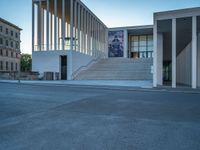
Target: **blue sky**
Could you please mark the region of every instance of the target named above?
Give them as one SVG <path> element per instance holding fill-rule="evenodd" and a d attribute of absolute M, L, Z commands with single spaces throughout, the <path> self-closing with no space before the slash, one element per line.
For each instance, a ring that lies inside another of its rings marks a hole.
<path fill-rule="evenodd" d="M 141 25 L 152 24 L 153 20 L 153 12 L 163 11 L 168 10 L 179 9 L 191 7 L 200 7 L 200 0 L 82 0 L 86 5 L 91 10 L 109 27 L 128 26 Z M 24 30 L 21 33 L 21 49 L 22 53 L 31 53 L 31 15 L 31 4 L 32 0 L 0 0 L 0 17 L 1 17 L 15 24 Z"/>

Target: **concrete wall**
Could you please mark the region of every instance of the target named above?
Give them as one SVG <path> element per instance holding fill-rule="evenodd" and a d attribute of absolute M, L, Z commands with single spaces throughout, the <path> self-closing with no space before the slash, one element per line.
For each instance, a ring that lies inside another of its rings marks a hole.
<path fill-rule="evenodd" d="M 72 54 L 72 67 L 69 67 L 70 57 L 70 51 L 36 51 L 38 52 L 33 52 L 32 57 L 32 71 L 34 71 L 39 72 L 41 77 L 45 74 L 42 73 L 47 72 L 60 72 L 60 56 L 63 55 L 68 55 L 67 60 L 68 58 L 68 72 L 70 72 L 70 68 L 72 69 L 72 73 L 78 69 L 82 66 L 85 66 L 94 59 L 96 58 L 89 55 L 83 54 L 82 53 L 73 51 Z M 69 75 L 68 78 L 69 80 Z"/>
<path fill-rule="evenodd" d="M 198 49 L 197 55 L 197 59 L 198 63 L 197 68 L 197 86 L 200 87 L 200 33 L 198 33 L 198 46 L 197 51 Z"/>
<path fill-rule="evenodd" d="M 191 53 L 191 49 L 192 47 L 190 42 L 183 51 L 182 49 L 182 51 L 177 57 L 177 83 L 187 85 L 191 85 L 191 56 L 192 58 Z"/>
<path fill-rule="evenodd" d="M 73 51 L 72 56 L 72 62 L 73 66 L 72 69 L 73 72 L 78 71 L 76 70 L 83 66 L 85 66 L 93 60 L 95 60 L 95 57 L 88 55 L 78 52 Z"/>
<path fill-rule="evenodd" d="M 67 55 L 68 51 L 36 51 L 38 52 L 33 52 L 32 55 L 32 71 L 36 71 L 40 73 L 41 75 L 42 76 L 44 72 L 60 72 L 60 55 Z"/>

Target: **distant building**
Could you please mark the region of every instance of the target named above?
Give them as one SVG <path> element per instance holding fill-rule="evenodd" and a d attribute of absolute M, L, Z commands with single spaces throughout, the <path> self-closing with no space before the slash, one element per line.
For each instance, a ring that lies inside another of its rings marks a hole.
<path fill-rule="evenodd" d="M 0 19 L 0 73 L 9 73 L 18 72 L 20 69 L 20 41 L 20 32 L 22 29 L 15 25 L 1 18 Z"/>
<path fill-rule="evenodd" d="M 32 0 L 32 71 L 39 72 L 41 76 L 45 76 L 45 73 L 50 73 L 56 79 L 56 75 L 63 80 L 72 80 L 81 79 L 86 80 L 90 79 L 103 80 L 107 79 L 110 80 L 152 80 L 154 87 L 161 86 L 170 86 L 174 88 L 180 85 L 190 86 L 194 88 L 200 87 L 200 7 L 194 8 L 189 8 L 153 13 L 153 25 L 132 26 L 126 27 L 109 28 L 80 0 Z"/>

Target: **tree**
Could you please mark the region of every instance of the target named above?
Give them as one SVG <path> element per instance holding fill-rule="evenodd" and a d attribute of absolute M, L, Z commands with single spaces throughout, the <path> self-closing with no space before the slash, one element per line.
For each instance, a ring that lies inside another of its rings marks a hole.
<path fill-rule="evenodd" d="M 31 71 L 32 61 L 31 55 L 29 54 L 22 54 L 21 57 L 21 71 L 23 72 L 27 72 Z"/>

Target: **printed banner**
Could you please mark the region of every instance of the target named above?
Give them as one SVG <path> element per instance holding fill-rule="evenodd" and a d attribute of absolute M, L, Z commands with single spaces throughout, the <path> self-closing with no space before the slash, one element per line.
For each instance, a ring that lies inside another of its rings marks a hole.
<path fill-rule="evenodd" d="M 122 30 L 120 31 L 109 31 L 108 36 L 109 43 L 108 52 L 109 53 L 108 56 L 111 57 L 123 57 L 124 49 L 124 31 Z"/>

